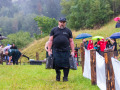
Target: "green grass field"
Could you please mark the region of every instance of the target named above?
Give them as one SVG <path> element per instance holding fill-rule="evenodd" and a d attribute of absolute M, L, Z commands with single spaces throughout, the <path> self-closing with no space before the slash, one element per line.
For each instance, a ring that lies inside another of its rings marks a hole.
<path fill-rule="evenodd" d="M 82 74 L 82 69 L 79 65 L 78 70 L 70 70 L 69 76 L 69 80 L 68 82 L 64 82 L 62 81 L 63 73 L 62 71 L 61 76 L 61 81 L 59 82 L 56 81 L 55 78 L 56 77 L 55 72 L 53 69 L 45 69 L 45 64 L 41 65 L 14 65 L 16 66 L 10 65 L 0 65 L 0 90 L 20 90 L 18 89 L 27 90 L 99 90 L 99 88 L 97 86 L 91 85 L 91 81 L 90 80 L 83 77 Z"/>

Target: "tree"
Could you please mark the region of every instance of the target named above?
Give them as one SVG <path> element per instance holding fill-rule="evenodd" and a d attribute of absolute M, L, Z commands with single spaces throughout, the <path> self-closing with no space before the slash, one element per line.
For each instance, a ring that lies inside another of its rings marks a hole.
<path fill-rule="evenodd" d="M 43 9 L 44 15 L 48 17 L 58 19 L 61 14 L 61 11 L 60 0 L 48 0 L 50 1 L 46 0 L 45 0 L 46 2 L 45 3 L 46 11 L 44 13 L 44 7 Z"/>
<path fill-rule="evenodd" d="M 97 26 L 99 27 L 100 26 L 104 24 L 110 20 L 112 18 L 113 12 L 110 7 L 110 5 L 108 1 L 106 0 L 72 0 L 74 1 L 70 0 L 62 0 L 62 1 L 61 5 L 63 6 L 63 10 L 62 11 L 66 16 L 68 20 L 68 25 L 70 28 L 78 30 L 82 28 L 89 28 L 87 29 L 93 28 Z M 72 2 L 72 6 L 71 4 Z M 68 10 L 69 8 L 69 12 Z"/>
<path fill-rule="evenodd" d="M 49 34 L 52 28 L 56 26 L 57 26 L 57 22 L 55 18 L 50 18 L 45 16 L 39 17 L 38 16 L 35 18 L 33 19 L 39 24 L 37 25 L 41 28 L 42 32 Z"/>
<path fill-rule="evenodd" d="M 19 32 L 12 34 L 10 34 L 6 37 L 8 37 L 8 39 L 4 39 L 2 42 L 2 43 L 8 45 L 6 44 L 10 44 L 14 43 L 18 48 L 22 48 L 29 44 L 31 41 L 32 43 L 33 38 L 30 37 L 30 33 L 28 32 L 19 31 Z"/>

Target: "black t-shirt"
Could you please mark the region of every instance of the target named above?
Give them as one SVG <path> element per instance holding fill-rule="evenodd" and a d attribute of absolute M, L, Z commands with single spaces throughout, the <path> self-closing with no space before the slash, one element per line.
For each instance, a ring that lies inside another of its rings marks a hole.
<path fill-rule="evenodd" d="M 117 51 L 117 43 L 115 42 L 114 41 L 113 46 L 115 46 L 114 52 L 115 51 Z"/>
<path fill-rule="evenodd" d="M 69 39 L 72 38 L 72 33 L 69 29 L 65 27 L 64 29 L 60 29 L 59 27 L 54 27 L 56 28 L 53 28 L 50 34 L 50 36 L 53 36 L 53 44 L 52 48 L 58 51 L 69 51 L 70 50 L 70 46 Z"/>
<path fill-rule="evenodd" d="M 9 57 L 12 56 L 12 60 L 16 60 L 16 61 L 20 58 L 21 54 L 21 52 L 17 49 L 8 49 L 8 55 Z"/>
<path fill-rule="evenodd" d="M 112 44 L 108 44 L 107 43 L 106 48 L 111 48 L 112 46 Z"/>

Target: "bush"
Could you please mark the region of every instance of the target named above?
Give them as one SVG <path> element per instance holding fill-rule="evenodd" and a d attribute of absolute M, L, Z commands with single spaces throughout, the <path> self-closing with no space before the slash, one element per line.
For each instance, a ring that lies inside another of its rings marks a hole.
<path fill-rule="evenodd" d="M 18 31 L 20 32 L 18 32 L 14 34 L 10 34 L 6 37 L 8 37 L 8 39 L 4 39 L 2 42 L 4 45 L 5 43 L 5 45 L 14 43 L 18 48 L 22 48 L 29 44 L 29 43 L 33 41 L 33 38 L 30 37 L 30 33 L 28 32 Z"/>

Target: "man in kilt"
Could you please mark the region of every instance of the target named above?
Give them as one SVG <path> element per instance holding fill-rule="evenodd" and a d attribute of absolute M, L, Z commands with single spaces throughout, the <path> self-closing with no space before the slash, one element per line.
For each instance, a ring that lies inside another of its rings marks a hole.
<path fill-rule="evenodd" d="M 73 38 L 71 30 L 70 31 L 67 27 L 66 29 L 66 18 L 60 18 L 58 22 L 58 26 L 53 28 L 51 31 L 49 40 L 48 49 L 48 53 L 49 55 L 53 54 L 54 60 L 54 66 L 56 73 L 56 81 L 60 81 L 60 79 L 61 71 L 59 70 L 63 69 L 64 77 L 63 76 L 63 81 L 68 81 L 69 68 L 70 66 L 69 64 L 70 50 L 71 47 L 71 55 L 74 56 L 74 45 Z"/>

